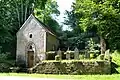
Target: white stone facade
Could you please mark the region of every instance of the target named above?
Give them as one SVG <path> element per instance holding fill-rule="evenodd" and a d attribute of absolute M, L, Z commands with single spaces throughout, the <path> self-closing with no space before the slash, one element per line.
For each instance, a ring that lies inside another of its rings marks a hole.
<path fill-rule="evenodd" d="M 52 42 L 50 43 L 54 43 L 52 45 L 57 45 L 58 47 L 58 42 L 59 42 L 58 40 L 53 33 L 52 33 L 43 25 L 32 15 L 29 16 L 29 17 L 20 29 L 17 34 L 17 46 L 16 55 L 16 59 L 17 63 L 20 63 L 25 65 L 26 67 L 27 65 L 27 53 L 31 48 L 34 52 L 34 65 L 35 65 L 37 61 L 42 60 L 46 59 L 45 58 L 45 52 L 48 51 L 47 49 L 47 41 Z M 47 34 L 48 32 L 50 36 L 51 35 L 54 38 L 56 42 L 50 41 L 48 40 L 50 39 L 46 40 L 47 38 Z M 52 46 L 50 45 L 48 45 L 48 46 Z"/>

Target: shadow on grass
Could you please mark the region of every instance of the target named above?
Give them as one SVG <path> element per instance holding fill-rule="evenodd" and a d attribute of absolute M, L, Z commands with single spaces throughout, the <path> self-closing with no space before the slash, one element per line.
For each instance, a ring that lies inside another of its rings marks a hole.
<path fill-rule="evenodd" d="M 116 64 L 117 63 L 111 62 L 111 74 L 115 73 L 118 74 L 120 73 L 116 70 L 116 68 L 120 67 Z"/>

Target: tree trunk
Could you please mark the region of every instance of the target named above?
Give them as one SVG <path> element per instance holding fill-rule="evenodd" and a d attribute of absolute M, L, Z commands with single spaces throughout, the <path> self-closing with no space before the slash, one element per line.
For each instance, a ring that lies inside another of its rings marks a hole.
<path fill-rule="evenodd" d="M 21 25 L 20 20 L 19 8 L 17 2 L 15 0 L 16 10 L 18 19 L 19 27 L 20 29 Z"/>
<path fill-rule="evenodd" d="M 100 37 L 100 42 L 101 50 L 101 54 L 104 54 L 106 50 L 106 43 L 104 38 L 102 37 Z"/>
<path fill-rule="evenodd" d="M 24 5 L 23 0 L 21 0 L 21 22 L 23 25 L 24 21 L 24 14 L 23 7 Z"/>
<path fill-rule="evenodd" d="M 29 14 L 27 12 L 28 10 L 28 6 L 29 2 L 27 0 L 25 3 L 25 15 L 24 20 L 25 22 L 27 18 L 27 14 Z"/>

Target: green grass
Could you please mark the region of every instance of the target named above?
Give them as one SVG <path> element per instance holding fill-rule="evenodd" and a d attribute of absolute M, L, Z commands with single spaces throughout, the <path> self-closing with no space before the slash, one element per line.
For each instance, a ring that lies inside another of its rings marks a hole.
<path fill-rule="evenodd" d="M 67 80 L 65 79 L 70 80 L 120 80 L 120 74 L 106 75 L 59 75 L 45 74 L 33 74 L 19 73 L 0 73 L 0 76 L 19 76 L 23 77 L 21 76 L 26 77 L 31 77 L 44 78 L 51 78 L 58 79 Z"/>

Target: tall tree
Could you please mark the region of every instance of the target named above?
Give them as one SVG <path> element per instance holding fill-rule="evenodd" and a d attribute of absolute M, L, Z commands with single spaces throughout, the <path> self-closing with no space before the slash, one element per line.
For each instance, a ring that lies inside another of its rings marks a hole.
<path fill-rule="evenodd" d="M 79 49 L 85 49 L 85 46 L 87 46 L 87 41 L 88 41 L 90 37 L 96 37 L 97 39 L 97 36 L 94 31 L 93 33 L 90 28 L 90 30 L 87 30 L 87 32 L 84 32 L 82 28 L 79 27 L 79 22 L 80 24 L 79 19 L 79 18 L 83 15 L 79 13 L 75 13 L 75 3 L 73 3 L 71 7 L 73 9 L 70 11 L 66 11 L 65 15 L 66 13 L 66 15 L 65 19 L 64 24 L 73 29 L 70 31 L 69 30 L 69 34 L 66 30 L 64 33 L 68 35 L 72 35 L 70 37 L 68 36 L 66 40 L 66 41 L 71 49 L 74 49 L 76 47 Z M 64 34 L 63 36 L 66 38 L 66 37 Z"/>
<path fill-rule="evenodd" d="M 75 3 L 73 3 L 71 7 L 72 9 L 73 10 L 69 11 L 66 10 L 65 14 L 66 16 L 64 22 L 64 24 L 71 28 L 73 29 L 71 30 L 75 33 L 74 34 L 78 35 L 82 32 L 84 31 L 82 29 L 78 27 L 79 25 L 79 18 L 77 17 L 82 16 L 76 13 L 75 12 Z"/>
<path fill-rule="evenodd" d="M 119 41 L 118 37 L 119 39 L 120 33 L 119 35 L 120 21 L 119 23 L 120 17 L 120 13 L 119 15 L 120 11 L 120 5 L 119 7 L 120 3 L 119 2 L 120 0 L 76 0 L 75 11 L 76 15 L 77 14 L 83 15 L 78 17 L 79 19 L 79 27 L 83 29 L 85 32 L 88 29 L 92 29 L 97 32 L 100 37 L 101 41 L 100 39 L 101 45 L 101 53 L 104 53 L 107 45 L 108 46 L 109 46 L 109 48 L 113 49 L 113 48 L 117 49 L 119 45 L 118 45 L 120 41 Z M 106 42 L 110 43 L 108 44 L 110 45 L 107 44 L 106 46 Z M 116 41 L 118 42 L 114 42 L 114 40 Z M 112 45 L 113 47 L 110 47 Z"/>
<path fill-rule="evenodd" d="M 38 7 L 40 6 L 35 7 L 34 11 L 35 9 L 35 16 L 40 20 L 46 24 L 55 32 L 57 32 L 58 28 L 59 30 L 59 25 L 57 21 L 52 17 L 54 16 L 58 16 L 60 13 L 58 9 L 58 6 L 56 1 L 51 0 L 47 0 L 44 7 L 42 8 Z"/>
<path fill-rule="evenodd" d="M 46 14 L 42 17 L 48 20 L 45 20 L 47 24 L 48 21 L 50 25 L 54 25 L 55 27 L 55 28 L 52 29 L 56 29 L 56 26 L 58 27 L 59 26 L 57 22 L 53 19 L 52 18 L 51 14 L 53 13 L 57 14 L 58 13 L 54 11 L 57 11 L 57 5 L 54 1 L 54 3 L 50 2 L 52 0 L 0 0 L 0 53 L 4 53 L 9 52 L 15 57 L 16 47 L 16 33 L 28 17 L 31 13 L 33 13 L 34 10 L 38 9 L 42 11 L 47 11 L 45 12 Z M 42 15 L 45 13 L 41 12 L 43 13 L 40 12 L 41 13 L 36 16 Z M 50 18 L 48 17 L 45 18 L 45 16 L 50 16 Z M 52 11 L 52 12 L 49 11 L 53 10 Z M 36 12 L 39 13 L 39 11 Z M 49 14 L 46 13 L 49 12 Z M 59 14 L 59 11 L 58 12 Z M 52 23 L 54 24 L 51 24 Z"/>

